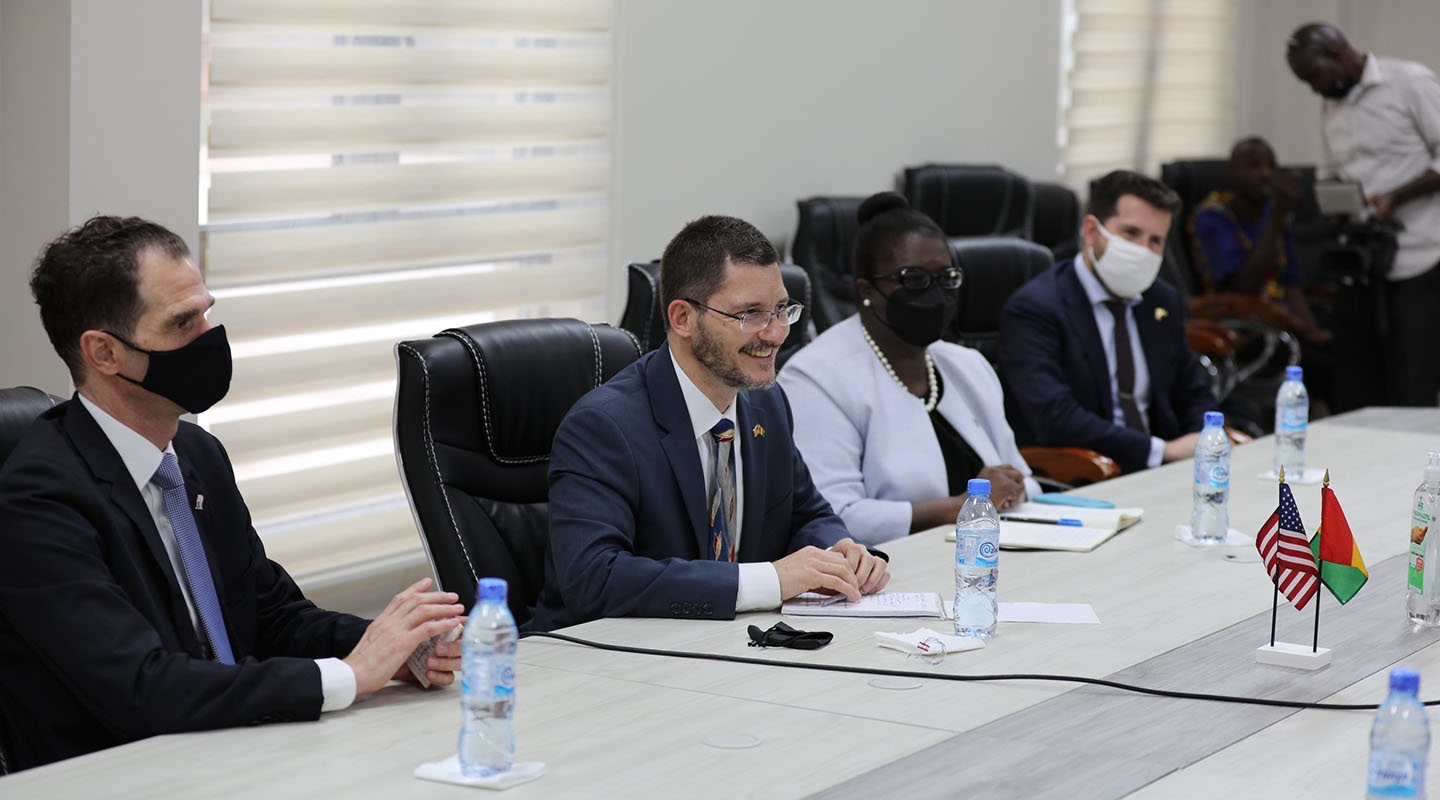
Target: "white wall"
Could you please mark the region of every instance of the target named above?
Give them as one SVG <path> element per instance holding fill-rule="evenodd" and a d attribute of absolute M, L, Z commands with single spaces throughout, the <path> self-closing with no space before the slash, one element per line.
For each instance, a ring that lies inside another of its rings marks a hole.
<path fill-rule="evenodd" d="M 200 3 L 185 0 L 0 0 L 0 164 L 0 371 L 0 385 L 33 384 L 57 394 L 68 393 L 68 376 L 45 338 L 28 291 L 28 273 L 42 245 L 62 231 L 100 213 L 143 216 L 172 228 L 194 248 L 198 242 L 198 207 L 200 52 Z"/>
<path fill-rule="evenodd" d="M 1242 4 L 1241 25 L 1242 33 L 1237 121 L 1240 135 L 1257 134 L 1270 139 L 1282 163 L 1317 163 L 1320 157 L 1319 98 L 1293 76 L 1284 59 L 1284 42 L 1295 28 L 1308 22 L 1324 21 L 1338 26 L 1358 49 L 1390 57 L 1419 61 L 1440 73 L 1440 49 L 1434 38 L 1440 30 L 1440 3 L 1433 0 L 1267 0 Z"/>
<path fill-rule="evenodd" d="M 699 2 L 620 0 L 617 47 L 617 232 L 613 254 L 619 263 L 655 257 L 686 222 L 705 213 L 725 213 L 748 219 L 777 241 L 787 241 L 795 229 L 795 200 L 818 194 L 863 195 L 893 187 L 895 174 L 905 166 L 926 162 L 1001 163 L 1034 179 L 1054 179 L 1058 155 L 1056 140 L 1059 87 L 1060 0 L 995 1 L 991 0 L 815 0 Z"/>

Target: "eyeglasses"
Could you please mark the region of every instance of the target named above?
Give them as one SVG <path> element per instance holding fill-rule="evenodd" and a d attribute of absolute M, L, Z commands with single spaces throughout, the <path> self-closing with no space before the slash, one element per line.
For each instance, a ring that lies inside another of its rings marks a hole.
<path fill-rule="evenodd" d="M 794 303 L 788 304 L 771 311 L 754 311 L 736 314 L 723 311 L 691 298 L 681 298 L 694 305 L 740 322 L 740 332 L 755 333 L 768 328 L 772 320 L 778 321 L 782 327 L 787 327 L 798 321 L 803 310 L 803 305 Z"/>
<path fill-rule="evenodd" d="M 943 290 L 954 290 L 959 288 L 963 282 L 963 272 L 959 267 L 953 266 L 947 267 L 935 273 L 918 266 L 909 266 L 900 269 L 896 273 L 874 276 L 873 280 L 889 280 L 897 282 L 904 288 L 916 291 L 922 291 L 929 288 L 933 281 Z"/>

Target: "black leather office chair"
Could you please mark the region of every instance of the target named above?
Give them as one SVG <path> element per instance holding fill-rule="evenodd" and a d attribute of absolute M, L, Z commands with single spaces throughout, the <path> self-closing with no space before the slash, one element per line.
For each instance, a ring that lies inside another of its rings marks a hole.
<path fill-rule="evenodd" d="M 1034 195 L 1034 201 L 1032 237 L 1034 241 L 1050 249 L 1055 262 L 1072 260 L 1078 252 L 1079 233 L 1082 217 L 1082 208 L 1078 195 L 1066 185 L 1055 183 L 1033 183 L 1032 187 Z"/>
<path fill-rule="evenodd" d="M 634 263 L 628 266 L 628 293 L 626 306 L 619 326 L 633 335 L 644 353 L 657 348 L 665 341 L 665 328 L 659 294 L 659 261 Z M 799 349 L 817 336 L 815 324 L 811 320 L 811 305 L 814 299 L 809 278 L 805 270 L 794 264 L 781 264 L 782 280 L 791 299 L 805 306 L 805 311 L 800 320 L 792 326 L 777 355 L 777 368 Z"/>
<path fill-rule="evenodd" d="M 979 351 L 995 366 L 998 358 L 998 333 L 1001 310 L 1012 293 L 1029 280 L 1052 266 L 1054 257 L 1048 249 L 1036 243 L 1014 238 L 988 237 L 968 239 L 950 239 L 953 262 L 963 270 L 964 280 L 959 292 L 958 310 L 951 340 Z"/>
<path fill-rule="evenodd" d="M 25 431 L 40 414 L 57 404 L 61 400 L 37 388 L 26 386 L 0 389 L 0 466 L 4 463 Z"/>
<path fill-rule="evenodd" d="M 57 404 L 61 400 L 37 388 L 26 386 L 0 389 L 0 467 L 5 462 L 25 432 L 39 415 Z M 0 710 L 0 775 L 7 775 L 12 771 L 7 753 L 7 737 L 2 708 Z"/>
<path fill-rule="evenodd" d="M 446 330 L 429 339 L 399 342 L 395 347 L 398 381 L 394 419 L 397 460 L 410 505 L 441 588 L 458 593 L 465 606 L 472 607 L 479 577 L 503 577 L 510 583 L 509 603 L 518 623 L 530 619 L 544 578 L 544 556 L 548 535 L 547 482 L 550 448 L 558 425 L 577 399 L 637 359 L 642 352 L 631 335 L 620 329 L 568 319 L 530 319 L 496 322 Z"/>
<path fill-rule="evenodd" d="M 905 168 L 903 179 L 903 193 L 912 207 L 932 217 L 949 237 L 1004 236 L 1032 239 L 1034 190 L 1026 178 L 996 165 L 930 165 Z"/>
<path fill-rule="evenodd" d="M 809 275 L 813 289 L 813 305 L 806 305 L 817 331 L 821 332 L 856 312 L 857 302 L 854 290 L 851 254 L 858 227 L 858 209 L 864 197 L 824 197 L 818 196 L 797 201 L 798 219 L 797 229 L 790 244 L 789 259 L 804 268 Z"/>

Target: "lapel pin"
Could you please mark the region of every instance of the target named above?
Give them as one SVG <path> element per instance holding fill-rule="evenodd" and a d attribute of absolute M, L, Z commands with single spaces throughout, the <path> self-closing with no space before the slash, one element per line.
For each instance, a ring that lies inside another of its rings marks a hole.
<path fill-rule="evenodd" d="M 194 510 L 199 511 L 203 510 L 204 497 L 203 494 L 197 494 L 195 503 Z"/>
<path fill-rule="evenodd" d="M 1163 321 L 1165 319 L 1170 315 L 1166 308 L 1157 306 L 1154 310 L 1154 317 L 1157 322 Z"/>
<path fill-rule="evenodd" d="M 765 434 L 765 430 L 763 425 L 757 424 L 752 428 L 752 436 L 755 438 L 763 438 Z"/>

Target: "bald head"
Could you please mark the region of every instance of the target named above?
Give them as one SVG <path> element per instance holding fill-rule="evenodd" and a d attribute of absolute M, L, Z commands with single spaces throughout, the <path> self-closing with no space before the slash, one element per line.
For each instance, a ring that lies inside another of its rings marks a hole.
<path fill-rule="evenodd" d="M 1365 56 L 1354 48 L 1337 28 L 1327 23 L 1309 23 L 1298 28 L 1286 42 L 1286 53 L 1288 64 L 1298 79 L 1309 85 L 1315 93 L 1330 99 L 1343 99 L 1360 79 L 1365 63 Z"/>
<path fill-rule="evenodd" d="M 1272 148 L 1263 138 L 1253 136 L 1239 140 L 1232 149 L 1227 167 L 1227 182 L 1233 193 L 1261 205 L 1271 198 L 1272 186 L 1277 168 L 1276 157 Z"/>

